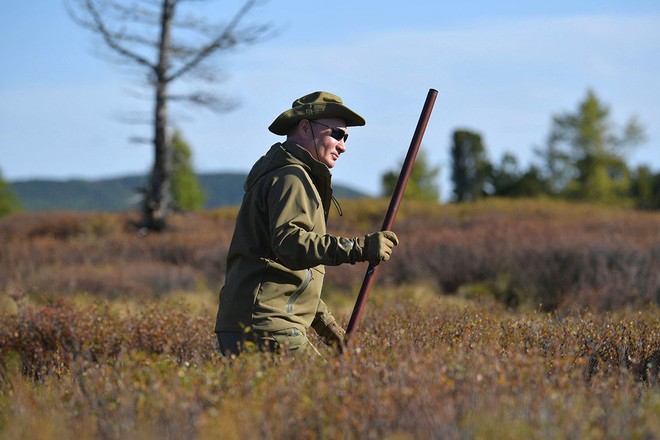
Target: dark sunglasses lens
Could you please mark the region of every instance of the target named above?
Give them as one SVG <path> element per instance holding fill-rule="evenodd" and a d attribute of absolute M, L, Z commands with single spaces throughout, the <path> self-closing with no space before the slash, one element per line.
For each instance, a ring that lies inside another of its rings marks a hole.
<path fill-rule="evenodd" d="M 339 141 L 343 139 L 346 143 L 348 136 L 349 135 L 342 130 L 336 128 L 332 128 L 331 131 L 331 137 L 332 137 L 338 141 Z"/>

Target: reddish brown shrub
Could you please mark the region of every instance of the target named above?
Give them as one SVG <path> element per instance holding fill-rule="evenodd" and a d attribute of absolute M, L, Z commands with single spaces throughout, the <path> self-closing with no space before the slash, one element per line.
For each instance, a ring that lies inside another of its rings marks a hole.
<path fill-rule="evenodd" d="M 149 354 L 169 354 L 180 361 L 200 360 L 212 355 L 215 350 L 215 337 L 208 317 L 194 316 L 182 305 L 173 304 L 148 306 L 135 313 L 121 317 L 106 305 L 95 305 L 82 308 L 76 307 L 62 298 L 52 303 L 40 306 L 22 306 L 17 315 L 4 316 L 0 328 L 0 362 L 12 351 L 20 356 L 22 373 L 37 380 L 46 375 L 59 375 L 67 371 L 74 361 L 100 363 L 115 359 L 122 352 L 138 351 Z"/>
<path fill-rule="evenodd" d="M 655 213 L 544 201 L 490 201 L 484 203 L 440 206 L 409 203 L 403 205 L 394 227 L 401 240 L 391 260 L 379 269 L 378 282 L 382 285 L 432 281 L 446 294 L 490 294 L 511 307 L 541 308 L 545 310 L 587 307 L 602 310 L 660 302 L 660 214 Z M 59 295 L 80 291 L 102 295 L 162 295 L 172 291 L 202 288 L 218 291 L 223 282 L 227 252 L 234 226 L 235 209 L 172 217 L 168 231 L 141 237 L 129 225 L 129 217 L 125 215 L 69 214 L 43 214 L 15 216 L 0 221 L 0 240 L 6 245 L 0 248 L 0 289 Z M 331 217 L 328 230 L 339 235 L 354 236 L 370 232 L 380 227 L 377 213 L 386 211 L 386 201 L 343 202 L 345 217 Z M 329 289 L 355 295 L 364 275 L 365 265 L 327 267 L 326 283 Z"/>

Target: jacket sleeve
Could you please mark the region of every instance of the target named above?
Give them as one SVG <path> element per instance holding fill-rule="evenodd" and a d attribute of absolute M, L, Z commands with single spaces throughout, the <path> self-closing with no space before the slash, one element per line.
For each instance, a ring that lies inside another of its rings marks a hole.
<path fill-rule="evenodd" d="M 303 169 L 290 166 L 288 172 L 277 176 L 273 180 L 267 196 L 272 250 L 280 261 L 292 270 L 306 269 L 319 265 L 328 265 L 333 266 L 345 263 L 353 263 L 365 260 L 364 239 L 355 237 L 351 238 L 339 237 L 326 234 L 322 235 L 315 231 L 325 228 L 315 224 L 315 218 L 324 220 L 323 213 L 319 217 L 318 212 L 322 207 L 316 191 Z"/>

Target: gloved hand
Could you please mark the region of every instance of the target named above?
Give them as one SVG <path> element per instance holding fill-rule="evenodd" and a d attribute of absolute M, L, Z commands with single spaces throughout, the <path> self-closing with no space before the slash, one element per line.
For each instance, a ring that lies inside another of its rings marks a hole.
<path fill-rule="evenodd" d="M 344 329 L 339 325 L 335 322 L 332 322 L 323 329 L 319 335 L 325 344 L 336 347 L 340 351 L 343 349 L 344 339 L 346 333 Z"/>
<path fill-rule="evenodd" d="M 366 260 L 372 263 L 389 260 L 394 246 L 398 245 L 399 241 L 395 233 L 391 231 L 381 231 L 376 233 L 365 235 L 365 242 L 364 255 L 366 256 Z"/>

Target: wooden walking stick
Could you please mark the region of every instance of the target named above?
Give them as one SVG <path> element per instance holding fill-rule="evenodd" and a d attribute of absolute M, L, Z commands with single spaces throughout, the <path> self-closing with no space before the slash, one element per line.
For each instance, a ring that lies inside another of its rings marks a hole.
<path fill-rule="evenodd" d="M 382 227 L 380 231 L 391 230 L 397 213 L 415 160 L 438 92 L 434 89 L 430 89 L 428 93 L 415 131 L 393 194 Z M 348 325 L 346 337 L 347 343 L 351 339 L 360 323 L 368 295 L 378 267 L 378 262 L 369 264 Z"/>

